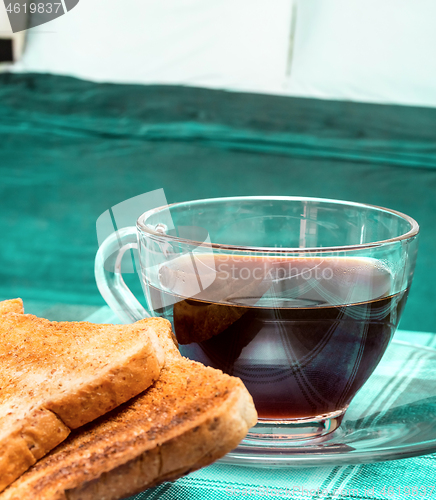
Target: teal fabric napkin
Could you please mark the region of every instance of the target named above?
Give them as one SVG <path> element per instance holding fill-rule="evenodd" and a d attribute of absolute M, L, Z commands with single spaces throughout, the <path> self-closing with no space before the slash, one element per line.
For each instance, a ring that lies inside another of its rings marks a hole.
<path fill-rule="evenodd" d="M 153 499 L 166 500 L 218 500 L 242 498 L 252 500 L 262 498 L 327 499 L 357 498 L 362 500 L 381 499 L 436 499 L 436 453 L 418 457 L 370 464 L 293 468 L 262 468 L 228 465 L 217 463 L 190 474 L 174 482 L 166 483 L 138 494 L 128 500 L 149 500 Z M 395 341 L 415 343 L 436 350 L 436 334 L 432 333 L 405 331 L 398 331 L 395 335 Z M 382 395 L 385 400 L 398 397 L 400 390 L 404 390 L 406 384 L 411 384 L 413 363 L 399 363 L 395 367 L 401 376 L 402 387 L 394 386 Z M 95 322 L 119 322 L 114 314 L 107 306 L 92 313 L 88 320 Z M 421 372 L 422 380 L 416 381 L 416 372 L 412 385 L 406 386 L 410 390 L 418 392 L 426 386 L 425 372 Z M 380 386 L 369 390 L 365 386 L 361 391 L 368 390 L 368 394 L 376 404 L 380 403 Z M 405 414 L 405 418 L 413 418 L 413 407 L 409 413 Z M 433 381 L 434 372 L 429 374 Z"/>
<path fill-rule="evenodd" d="M 153 499 L 166 500 L 228 500 L 238 498 L 252 500 L 273 498 L 308 499 L 330 499 L 357 498 L 362 500 L 377 499 L 392 499 L 421 498 L 432 499 L 436 498 L 436 481 L 435 477 L 436 455 L 375 464 L 296 469 L 260 469 L 231 466 L 213 465 L 193 473 L 173 483 L 167 483 L 139 494 L 129 500 L 149 500 Z"/>

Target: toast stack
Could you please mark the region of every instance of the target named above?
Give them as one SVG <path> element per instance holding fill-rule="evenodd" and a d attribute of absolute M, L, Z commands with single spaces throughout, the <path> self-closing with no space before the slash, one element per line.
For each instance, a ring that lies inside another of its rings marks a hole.
<path fill-rule="evenodd" d="M 240 380 L 181 357 L 169 322 L 159 318 L 150 318 L 131 325 L 111 328 L 146 330 L 153 339 L 157 359 L 165 358 L 158 379 L 140 394 L 102 416 L 72 432 L 67 439 L 18 478 L 0 494 L 0 500 L 20 500 L 27 497 L 36 500 L 84 500 L 88 499 L 119 500 L 165 481 L 172 480 L 213 462 L 237 446 L 257 420 L 257 415 L 250 395 Z M 18 315 L 10 312 L 0 318 L 2 324 L 7 316 Z M 90 329 L 99 327 L 111 329 L 109 325 L 93 325 Z"/>
<path fill-rule="evenodd" d="M 0 491 L 67 437 L 72 430 L 93 420 L 132 398 L 150 386 L 158 377 L 164 362 L 164 353 L 154 333 L 146 322 L 128 326 L 98 325 L 83 323 L 52 322 L 22 312 L 22 303 L 15 301 L 8 301 L 0 306 Z"/>

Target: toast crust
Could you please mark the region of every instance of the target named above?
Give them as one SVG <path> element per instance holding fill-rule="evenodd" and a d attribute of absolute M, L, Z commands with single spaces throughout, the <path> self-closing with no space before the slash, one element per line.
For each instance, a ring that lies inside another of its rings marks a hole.
<path fill-rule="evenodd" d="M 0 354 L 0 492 L 39 459 L 67 438 L 71 430 L 95 419 L 135 396 L 147 388 L 158 378 L 164 362 L 164 353 L 154 333 L 156 323 L 166 321 L 158 319 L 143 320 L 132 325 L 96 325 L 84 322 L 79 323 L 53 322 L 30 315 L 9 312 L 1 315 L 0 334 L 2 340 Z"/>
<path fill-rule="evenodd" d="M 169 325 L 160 325 L 157 334 L 166 351 L 166 362 L 159 378 L 154 385 L 133 400 L 72 434 L 64 443 L 34 466 L 0 495 L 0 500 L 16 500 L 29 497 L 39 500 L 117 500 L 131 495 L 167 480 L 172 480 L 213 462 L 235 447 L 257 421 L 257 415 L 250 395 L 240 380 L 181 357 L 173 341 L 173 336 Z"/>

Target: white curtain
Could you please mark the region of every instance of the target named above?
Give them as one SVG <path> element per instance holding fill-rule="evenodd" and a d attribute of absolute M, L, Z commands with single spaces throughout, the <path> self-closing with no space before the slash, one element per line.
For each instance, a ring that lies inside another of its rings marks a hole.
<path fill-rule="evenodd" d="M 289 59 L 292 46 L 292 0 L 80 0 L 79 4 L 68 14 L 28 32 L 29 42 L 23 59 L 16 67 L 16 71 L 36 71 L 66 74 L 98 81 L 180 84 L 238 90 L 336 99 L 436 106 L 436 1 L 430 0 L 298 0 L 294 50 L 292 64 Z"/>

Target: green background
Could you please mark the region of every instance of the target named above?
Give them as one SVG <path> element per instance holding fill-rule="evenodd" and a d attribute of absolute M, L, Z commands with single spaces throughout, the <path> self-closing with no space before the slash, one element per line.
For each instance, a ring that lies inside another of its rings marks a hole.
<path fill-rule="evenodd" d="M 436 211 L 436 109 L 340 102 L 238 93 L 172 86 L 145 86 L 98 84 L 59 76 L 1 74 L 0 79 L 0 299 L 21 296 L 24 300 L 97 306 L 104 305 L 95 284 L 93 269 L 97 243 L 95 224 L 98 217 L 109 208 L 127 199 L 158 188 L 164 188 L 168 202 L 236 195 L 292 195 L 334 198 L 370 203 L 399 210 L 415 218 L 421 225 L 420 249 L 414 283 L 401 325 L 402 329 L 436 331 L 436 276 L 434 222 Z"/>

